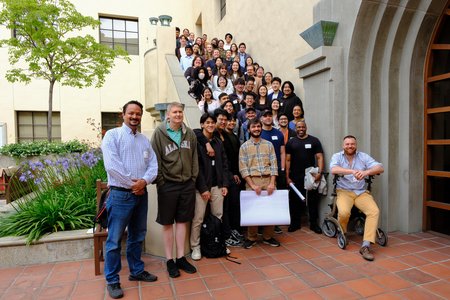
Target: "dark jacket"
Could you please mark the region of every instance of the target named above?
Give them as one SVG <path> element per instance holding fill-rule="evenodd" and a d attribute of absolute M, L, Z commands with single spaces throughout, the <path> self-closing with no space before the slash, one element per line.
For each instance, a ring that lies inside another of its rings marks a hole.
<path fill-rule="evenodd" d="M 193 76 L 188 80 L 189 84 L 190 84 L 188 92 L 190 96 L 194 98 L 197 102 L 201 100 L 202 92 L 204 88 L 208 86 L 207 82 L 209 79 L 208 73 L 206 68 L 204 67 L 197 67 L 199 68 L 194 68 L 192 72 Z M 198 77 L 199 73 L 200 70 L 204 70 L 205 74 L 205 75 L 204 79 L 200 80 Z"/>
<path fill-rule="evenodd" d="M 279 91 L 277 96 L 279 97 L 274 97 L 274 93 L 273 92 L 268 94 L 267 97 L 270 101 L 274 99 L 278 99 L 283 97 L 283 95 L 282 91 Z"/>
<path fill-rule="evenodd" d="M 207 191 L 211 191 L 212 183 L 212 177 L 213 167 L 216 171 L 217 185 L 220 188 L 229 186 L 229 174 L 227 158 L 224 149 L 224 147 L 220 139 L 215 136 L 209 142 L 215 152 L 215 157 L 210 157 L 207 153 L 205 144 L 207 140 L 200 129 L 195 129 L 194 132 L 199 140 L 197 149 L 198 151 L 199 173 L 196 182 L 196 187 L 200 194 L 201 194 Z M 212 160 L 214 160 L 214 166 L 212 166 Z"/>
<path fill-rule="evenodd" d="M 304 112 L 303 106 L 302 102 L 299 97 L 297 97 L 295 93 L 292 93 L 292 94 L 285 98 L 284 97 L 280 99 L 280 110 L 279 108 L 280 113 L 285 113 L 287 116 L 289 121 L 292 121 L 294 118 L 293 114 L 293 110 L 294 106 L 299 105 L 300 105 L 303 112 Z"/>
<path fill-rule="evenodd" d="M 237 113 L 242 109 L 245 107 L 245 103 L 242 99 L 242 101 L 241 101 L 236 93 L 233 93 L 229 95 L 229 99 L 233 102 L 233 105 L 235 113 Z M 243 96 L 243 100 L 245 98 L 245 93 Z"/>
<path fill-rule="evenodd" d="M 187 80 L 189 84 L 195 79 L 194 76 L 194 72 L 196 68 L 192 67 L 189 67 L 184 73 L 184 75 Z"/>

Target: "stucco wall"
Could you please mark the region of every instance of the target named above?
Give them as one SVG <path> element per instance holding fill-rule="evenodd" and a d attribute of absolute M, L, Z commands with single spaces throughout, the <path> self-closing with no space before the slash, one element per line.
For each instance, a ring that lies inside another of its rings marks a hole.
<path fill-rule="evenodd" d="M 324 148 L 327 162 L 333 152 L 339 151 L 342 137 L 348 134 L 357 136 L 359 150 L 369 153 L 384 165 L 385 173 L 375 180 L 374 194 L 378 201 L 381 211 L 381 225 L 388 230 L 399 230 L 407 232 L 414 232 L 422 230 L 423 176 L 423 118 L 424 68 L 426 51 L 435 24 L 447 0 L 399 1 L 380 1 L 322 0 L 315 8 L 314 20 L 325 19 L 340 22 L 333 47 L 329 49 L 316 49 L 313 53 L 320 57 L 320 50 L 324 53 L 322 60 L 315 60 L 314 55 L 309 54 L 298 60 L 298 66 L 305 85 L 305 111 L 318 112 L 324 116 L 334 115 L 335 125 L 330 127 L 328 122 L 317 121 L 317 117 L 308 119 L 309 128 L 314 129 L 310 133 L 325 137 Z M 312 65 L 322 69 L 323 74 L 310 72 Z M 342 49 L 343 56 L 339 57 L 337 49 Z M 325 67 L 319 64 L 325 61 Z M 309 101 L 312 97 L 317 101 Z"/>
<path fill-rule="evenodd" d="M 181 24 L 191 24 L 192 1 L 183 1 L 169 0 L 165 1 L 143 0 L 130 0 L 125 2 L 117 0 L 104 0 L 94 1 L 72 0 L 78 11 L 83 14 L 98 18 L 99 14 L 109 16 L 139 18 L 139 32 L 140 54 L 131 56 L 132 62 L 129 64 L 121 60 L 116 60 L 116 66 L 107 78 L 103 87 L 99 89 L 92 88 L 80 89 L 65 87 L 61 87 L 57 84 L 54 89 L 53 110 L 61 112 L 61 134 L 63 140 L 80 139 L 96 140 L 96 134 L 86 122 L 88 118 L 94 118 L 97 122 L 101 122 L 101 112 L 119 112 L 121 107 L 126 101 L 134 99 L 144 102 L 145 94 L 144 53 L 153 46 L 153 39 L 155 35 L 155 29 L 150 26 L 149 17 L 158 16 L 164 14 L 171 15 L 174 22 Z M 48 82 L 40 80 L 34 80 L 29 86 L 18 83 L 12 84 L 7 82 L 4 77 L 9 65 L 7 57 L 7 49 L 3 48 L 0 51 L 0 64 L 4 67 L 0 68 L 0 86 L 1 90 L 0 99 L 0 122 L 8 123 L 8 144 L 16 141 L 15 111 L 19 110 L 36 111 L 48 111 Z M 144 116 L 142 127 L 144 131 L 154 127 L 150 114 Z M 4 27 L 0 27 L 0 38 L 6 38 L 12 33 Z M 98 38 L 98 30 L 86 29 L 84 32 Z"/>
<path fill-rule="evenodd" d="M 265 71 L 270 71 L 283 80 L 291 80 L 294 84 L 298 95 L 303 98 L 302 84 L 294 67 L 294 59 L 309 52 L 312 48 L 298 35 L 313 24 L 313 6 L 318 0 L 291 1 L 287 0 L 273 1 L 269 0 L 249 1 L 227 0 L 226 13 L 224 18 L 220 20 L 219 0 L 202 0 L 193 2 L 193 22 L 200 20 L 202 25 L 197 27 L 196 34 L 207 33 L 209 41 L 213 36 L 223 40 L 227 31 L 233 34 L 235 43 L 245 42 L 247 46 L 247 52 L 261 65 L 265 67 Z"/>

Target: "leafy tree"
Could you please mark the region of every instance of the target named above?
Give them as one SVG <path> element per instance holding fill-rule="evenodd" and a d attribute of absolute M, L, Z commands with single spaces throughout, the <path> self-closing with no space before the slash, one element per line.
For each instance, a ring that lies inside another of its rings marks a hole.
<path fill-rule="evenodd" d="M 90 86 L 101 87 L 105 80 L 105 76 L 110 73 L 116 58 L 123 58 L 129 63 L 130 59 L 124 49 L 113 49 L 98 43 L 92 35 L 76 36 L 84 28 L 97 28 L 101 22 L 89 16 L 84 16 L 78 12 L 73 4 L 66 0 L 0 0 L 1 9 L 0 14 L 0 23 L 15 32 L 11 38 L 0 40 L 0 46 L 8 46 L 11 69 L 7 71 L 6 78 L 9 82 L 19 82 L 30 83 L 32 78 L 43 79 L 49 81 L 47 137 L 51 142 L 52 134 L 52 110 L 54 85 L 57 81 L 64 86 L 68 86 L 81 88 Z"/>

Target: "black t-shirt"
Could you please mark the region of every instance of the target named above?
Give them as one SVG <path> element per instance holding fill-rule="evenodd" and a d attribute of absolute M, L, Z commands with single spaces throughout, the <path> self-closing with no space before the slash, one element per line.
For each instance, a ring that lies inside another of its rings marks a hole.
<path fill-rule="evenodd" d="M 316 138 L 310 135 L 309 135 L 304 139 L 300 139 L 299 137 L 295 137 L 289 140 L 286 146 L 286 154 L 290 154 L 290 172 L 289 177 L 295 182 L 299 181 L 303 182 L 303 179 L 305 175 L 305 169 L 312 166 L 316 166 L 316 162 L 315 155 L 318 153 L 323 153 L 322 147 L 320 141 Z"/>

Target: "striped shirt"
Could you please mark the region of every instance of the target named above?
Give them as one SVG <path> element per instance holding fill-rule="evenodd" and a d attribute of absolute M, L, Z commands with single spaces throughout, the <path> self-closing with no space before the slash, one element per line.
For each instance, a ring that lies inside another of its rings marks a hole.
<path fill-rule="evenodd" d="M 277 160 L 275 151 L 272 143 L 264 139 L 260 139 L 259 142 L 254 142 L 254 138 L 251 138 L 242 145 L 239 152 L 239 170 L 243 178 L 250 176 L 277 176 L 278 174 Z"/>
<path fill-rule="evenodd" d="M 115 128 L 107 131 L 102 142 L 102 148 L 104 163 L 108 178 L 108 185 L 130 189 L 134 183 L 131 179 L 144 179 L 149 185 L 156 178 L 158 171 L 157 159 L 155 154 L 147 137 L 140 133 L 133 134 L 132 129 L 123 123 L 122 127 Z"/>

